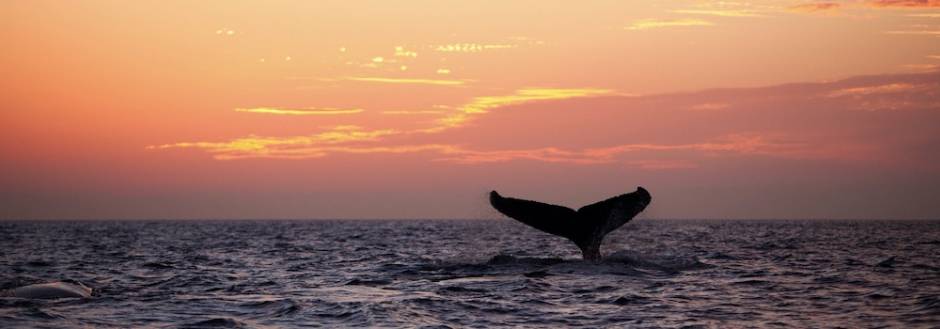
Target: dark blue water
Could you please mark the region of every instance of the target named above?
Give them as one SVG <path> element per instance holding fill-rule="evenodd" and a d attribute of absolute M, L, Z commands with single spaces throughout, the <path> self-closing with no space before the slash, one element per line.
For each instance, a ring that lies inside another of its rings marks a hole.
<path fill-rule="evenodd" d="M 36 283 L 73 279 L 95 289 L 91 299 L 32 300 L 10 297 L 0 297 L 0 328 L 31 327 L 430 327 L 557 327 L 564 326 L 657 328 L 664 327 L 749 327 L 940 328 L 940 221 L 693 221 L 635 220 L 609 236 L 603 249 L 608 258 L 599 264 L 580 262 L 580 253 L 571 243 L 508 220 L 440 221 L 212 221 L 186 222 L 0 222 L 0 290 Z"/>

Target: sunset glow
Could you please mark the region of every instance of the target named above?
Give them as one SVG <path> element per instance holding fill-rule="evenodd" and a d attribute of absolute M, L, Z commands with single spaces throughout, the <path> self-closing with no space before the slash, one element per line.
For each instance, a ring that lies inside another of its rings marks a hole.
<path fill-rule="evenodd" d="M 646 186 L 657 198 L 644 216 L 665 218 L 933 218 L 940 216 L 940 31 L 940 1 L 807 1 L 721 2 L 717 1 L 485 2 L 290 1 L 280 2 L 201 2 L 21 1 L 2 3 L 0 35 L 8 46 L 0 56 L 2 98 L 0 144 L 0 219 L 97 218 L 495 218 L 485 196 L 492 189 L 552 202 L 580 204 Z"/>

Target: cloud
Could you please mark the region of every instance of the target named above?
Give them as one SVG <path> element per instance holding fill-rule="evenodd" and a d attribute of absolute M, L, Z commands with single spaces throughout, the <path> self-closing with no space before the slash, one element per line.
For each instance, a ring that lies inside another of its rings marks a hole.
<path fill-rule="evenodd" d="M 264 107 L 260 107 L 256 108 L 237 108 L 233 111 L 239 112 L 280 115 L 339 115 L 360 113 L 364 111 L 363 109 L 353 108 L 348 109 L 334 108 L 286 108 Z"/>
<path fill-rule="evenodd" d="M 582 151 L 574 151 L 561 149 L 553 147 L 543 147 L 545 148 L 525 149 L 491 150 L 470 150 L 459 148 L 443 153 L 444 157 L 438 158 L 439 161 L 447 161 L 464 164 L 478 164 L 504 162 L 520 160 L 526 160 L 557 163 L 588 164 L 597 164 L 609 162 L 605 160 L 588 157 L 584 155 Z"/>
<path fill-rule="evenodd" d="M 692 169 L 700 167 L 697 163 L 686 160 L 627 160 L 625 163 L 643 170 L 653 171 L 670 170 Z"/>
<path fill-rule="evenodd" d="M 598 164 L 619 162 L 618 156 L 630 153 L 646 151 L 666 152 L 689 151 L 711 154 L 726 153 L 749 154 L 790 157 L 806 157 L 814 155 L 805 143 L 783 142 L 774 142 L 765 137 L 758 135 L 735 135 L 724 136 L 714 141 L 702 143 L 678 144 L 625 144 L 608 147 L 577 150 L 568 150 L 551 147 L 533 149 L 513 150 L 481 151 L 472 151 L 462 150 L 445 159 L 462 163 L 478 163 L 501 162 L 517 160 L 534 160 L 546 162 L 558 162 L 580 164 Z M 683 168 L 688 168 L 692 163 L 685 160 Z M 650 163 L 665 160 L 638 160 Z"/>
<path fill-rule="evenodd" d="M 526 88 L 517 91 L 512 95 L 476 97 L 469 103 L 458 108 L 457 111 L 437 121 L 437 126 L 423 130 L 426 132 L 439 132 L 447 129 L 461 126 L 471 119 L 472 116 L 483 114 L 494 108 L 510 105 L 534 101 L 553 100 L 597 96 L 607 94 L 612 90 L 591 88 L 573 89 Z"/>
<path fill-rule="evenodd" d="M 765 16 L 753 10 L 743 9 L 684 9 L 680 10 L 675 10 L 672 12 L 685 14 L 704 15 L 726 17 L 761 17 Z"/>
<path fill-rule="evenodd" d="M 427 144 L 425 145 L 407 145 L 385 146 L 303 146 L 299 147 L 274 149 L 267 152 L 239 151 L 231 152 L 219 152 L 214 154 L 213 158 L 220 160 L 263 159 L 281 159 L 296 160 L 322 158 L 330 155 L 343 153 L 348 154 L 399 154 L 428 152 L 433 151 L 443 153 L 453 152 L 459 148 L 450 145 L 434 144 Z"/>
<path fill-rule="evenodd" d="M 347 125 L 334 127 L 327 131 L 308 136 L 266 137 L 253 135 L 222 142 L 186 142 L 148 146 L 147 149 L 161 149 L 184 148 L 202 149 L 211 154 L 217 159 L 226 160 L 248 158 L 302 158 L 321 157 L 334 152 L 357 153 L 364 153 L 368 150 L 381 153 L 402 153 L 416 148 L 410 146 L 403 149 L 383 147 L 373 147 L 367 148 L 347 146 L 340 147 L 330 145 L 374 141 L 388 136 L 419 133 L 423 134 L 436 133 L 462 125 L 473 116 L 483 114 L 497 107 L 542 100 L 552 100 L 601 95 L 610 92 L 605 89 L 551 89 L 531 88 L 520 90 L 511 95 L 479 97 L 460 107 L 444 118 L 436 121 L 434 126 L 417 130 L 403 131 L 391 129 L 366 130 L 358 126 Z M 441 114 L 440 110 L 409 111 L 401 110 L 382 112 L 386 114 Z M 259 108 L 251 112 L 284 114 L 293 111 L 308 111 L 302 110 Z M 440 149 L 440 147 L 422 147 L 417 150 Z M 460 152 L 449 151 L 448 155 Z"/>
<path fill-rule="evenodd" d="M 814 3 L 809 3 L 794 5 L 789 7 L 788 9 L 793 12 L 804 13 L 809 13 L 830 12 L 836 10 L 840 8 L 840 4 L 835 2 L 816 2 Z"/>
<path fill-rule="evenodd" d="M 422 115 L 437 114 L 441 114 L 446 113 L 442 110 L 389 110 L 387 111 L 382 111 L 381 114 L 398 115 Z"/>
<path fill-rule="evenodd" d="M 397 57 L 407 57 L 414 58 L 418 56 L 417 52 L 411 50 L 407 50 L 404 46 L 396 46 L 395 49 L 394 55 Z"/>
<path fill-rule="evenodd" d="M 856 85 L 838 88 L 825 93 L 823 97 L 845 103 L 834 105 L 851 110 L 871 112 L 892 111 L 915 111 L 940 107 L 940 102 L 932 99 L 940 97 L 940 81 L 898 81 Z M 928 73 L 923 76 L 930 76 L 936 73 Z"/>
<path fill-rule="evenodd" d="M 250 136 L 218 141 L 195 141 L 151 146 L 150 149 L 191 149 L 204 151 L 219 160 L 256 159 L 315 159 L 344 154 L 351 155 L 401 155 L 432 161 L 470 165 L 481 165 L 528 161 L 573 165 L 616 165 L 648 170 L 690 170 L 730 163 L 767 163 L 769 158 L 813 164 L 864 166 L 908 166 L 912 168 L 933 168 L 940 159 L 932 152 L 940 143 L 940 135 L 933 124 L 940 116 L 940 72 L 914 74 L 870 76 L 818 83 L 802 83 L 756 88 L 715 89 L 698 92 L 624 97 L 605 89 L 566 89 L 526 88 L 504 95 L 475 97 L 459 107 L 390 111 L 386 114 L 441 114 L 430 126 L 404 129 L 396 126 L 371 129 L 355 126 L 336 126 L 307 136 Z"/>
<path fill-rule="evenodd" d="M 678 151 L 690 151 L 708 154 L 731 153 L 791 157 L 813 156 L 812 152 L 805 151 L 806 145 L 789 142 L 773 142 L 762 136 L 750 135 L 731 135 L 706 143 L 682 144 L 626 144 L 609 147 L 574 150 L 551 147 L 516 149 L 479 150 L 451 144 L 427 144 L 380 146 L 344 145 L 331 145 L 344 142 L 323 143 L 319 137 L 262 138 L 258 137 L 244 138 L 222 143 L 180 143 L 154 147 L 159 149 L 174 148 L 201 148 L 212 154 L 215 159 L 222 160 L 257 159 L 305 159 L 320 158 L 335 154 L 395 154 L 426 153 L 431 155 L 433 160 L 471 165 L 517 161 L 531 161 L 588 165 L 608 164 L 620 162 L 643 169 L 656 170 L 696 168 L 696 163 L 686 160 L 664 160 L 660 159 L 620 160 L 619 156 L 629 153 L 647 151 L 673 152 Z"/>
<path fill-rule="evenodd" d="M 366 82 L 368 82 L 398 84 L 416 84 L 433 85 L 452 86 L 463 85 L 470 80 L 450 80 L 428 79 L 419 79 L 397 78 L 373 77 L 347 77 L 343 80 Z"/>
<path fill-rule="evenodd" d="M 905 91 L 908 91 L 915 88 L 914 85 L 906 83 L 889 83 L 891 84 L 845 88 L 832 91 L 827 94 L 827 97 L 862 96 L 875 94 L 894 93 Z"/>
<path fill-rule="evenodd" d="M 868 1 L 868 4 L 875 7 L 889 7 L 912 8 L 929 8 L 940 7 L 940 0 L 875 0 L 873 1 Z"/>
<path fill-rule="evenodd" d="M 905 64 L 907 65 L 903 65 L 903 67 L 916 71 L 927 72 L 936 71 L 940 68 L 940 64 Z"/>
<path fill-rule="evenodd" d="M 725 110 L 731 105 L 727 103 L 703 103 L 701 104 L 694 105 L 690 107 L 690 110 L 697 111 L 714 111 Z"/>
<path fill-rule="evenodd" d="M 711 154 L 724 153 L 731 153 L 785 157 L 812 157 L 818 155 L 808 143 L 788 141 L 787 138 L 774 138 L 758 134 L 751 133 L 749 134 L 733 134 L 721 137 L 712 141 L 700 143 L 678 144 L 628 144 L 610 147 L 585 150 L 584 154 L 597 159 L 611 161 L 618 155 L 625 153 L 644 151 L 693 151 Z"/>
<path fill-rule="evenodd" d="M 222 142 L 186 142 L 149 146 L 148 149 L 160 149 L 189 148 L 202 149 L 209 153 L 214 154 L 216 159 L 227 158 L 234 155 L 253 155 L 261 157 L 265 155 L 274 155 L 287 150 L 318 145 L 325 145 L 369 141 L 376 141 L 382 137 L 398 133 L 398 131 L 391 129 L 365 130 L 357 126 L 342 125 L 334 127 L 326 131 L 317 134 L 306 136 L 274 137 L 266 137 L 253 135 Z"/>
<path fill-rule="evenodd" d="M 488 44 L 466 43 L 455 43 L 453 44 L 449 44 L 434 46 L 434 51 L 449 53 L 473 53 L 491 50 L 508 49 L 519 47 L 515 44 Z"/>
<path fill-rule="evenodd" d="M 910 35 L 919 35 L 936 36 L 940 36 L 940 30 L 895 30 L 893 31 L 888 31 L 884 32 L 887 34 Z"/>
<path fill-rule="evenodd" d="M 698 19 L 641 19 L 633 22 L 631 25 L 623 28 L 629 30 L 644 30 L 669 27 L 681 27 L 704 26 L 710 26 L 715 25 L 710 22 Z"/>

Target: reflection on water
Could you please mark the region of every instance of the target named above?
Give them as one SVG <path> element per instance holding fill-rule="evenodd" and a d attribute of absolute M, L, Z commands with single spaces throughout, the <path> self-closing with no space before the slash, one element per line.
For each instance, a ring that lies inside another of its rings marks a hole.
<path fill-rule="evenodd" d="M 565 326 L 694 327 L 788 326 L 793 327 L 932 327 L 940 323 L 940 222 L 918 221 L 687 221 L 635 220 L 609 236 L 603 249 L 609 256 L 597 265 L 579 260 L 580 251 L 564 239 L 538 232 L 510 221 L 215 221 L 189 222 L 0 222 L 0 290 L 29 284 L 70 279 L 95 288 L 93 299 L 30 300 L 7 297 L 0 298 L 0 326 L 183 327 L 385 326 L 430 327 Z"/>

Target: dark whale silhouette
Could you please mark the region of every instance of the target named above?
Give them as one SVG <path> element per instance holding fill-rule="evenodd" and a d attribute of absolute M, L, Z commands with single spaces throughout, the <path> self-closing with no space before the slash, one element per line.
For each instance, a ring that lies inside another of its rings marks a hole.
<path fill-rule="evenodd" d="M 574 242 L 582 251 L 583 259 L 593 261 L 601 260 L 600 245 L 605 236 L 626 223 L 639 213 L 644 210 L 651 201 L 651 196 L 647 190 L 639 186 L 635 192 L 624 194 L 582 207 L 576 211 L 570 208 L 533 201 L 501 196 L 497 191 L 490 191 L 490 203 L 497 210 L 505 215 L 544 232 L 564 237 Z"/>

